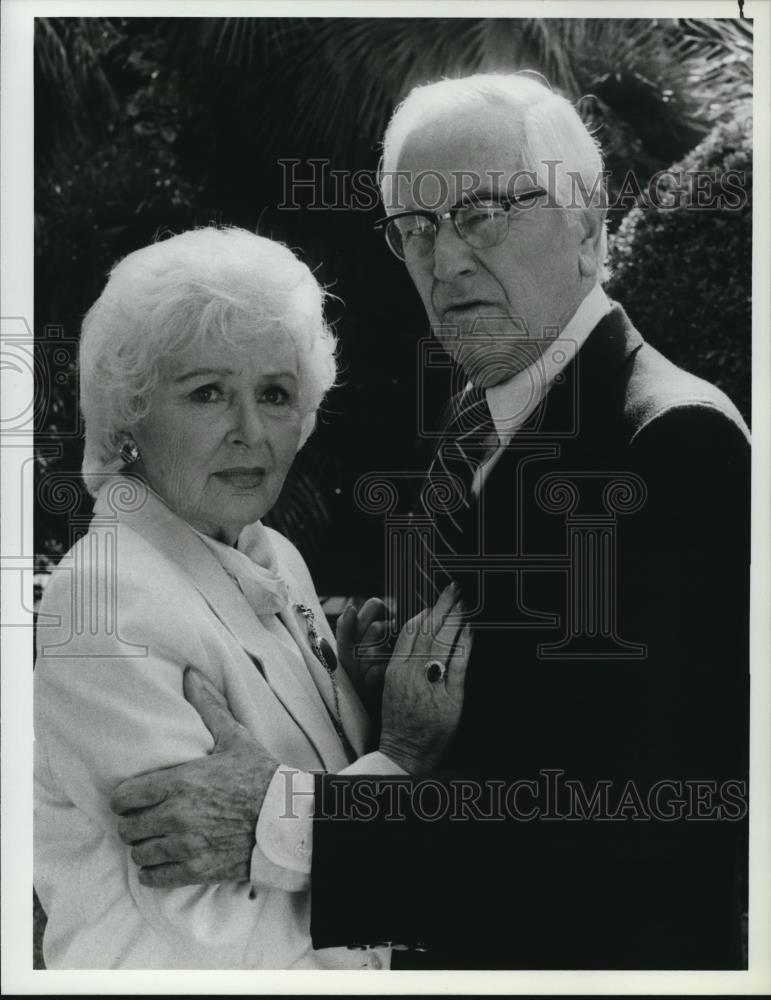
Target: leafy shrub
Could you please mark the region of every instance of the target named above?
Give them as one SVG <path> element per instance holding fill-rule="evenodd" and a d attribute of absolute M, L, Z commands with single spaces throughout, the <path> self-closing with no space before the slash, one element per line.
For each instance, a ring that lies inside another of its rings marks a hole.
<path fill-rule="evenodd" d="M 752 152 L 751 119 L 748 110 L 719 125 L 660 182 L 655 203 L 635 206 L 625 217 L 611 241 L 610 258 L 613 276 L 609 286 L 609 293 L 621 302 L 643 335 L 674 362 L 717 385 L 731 397 L 748 421 L 750 417 L 752 233 Z"/>

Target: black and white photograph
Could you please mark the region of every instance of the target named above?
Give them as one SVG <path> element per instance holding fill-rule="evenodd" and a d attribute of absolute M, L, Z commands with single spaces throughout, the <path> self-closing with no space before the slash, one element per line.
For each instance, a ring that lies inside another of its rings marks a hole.
<path fill-rule="evenodd" d="M 5 0 L 2 33 L 3 884 L 4 993 L 480 992 L 761 993 L 771 988 L 769 893 L 769 6 L 747 3 L 148 3 Z"/>

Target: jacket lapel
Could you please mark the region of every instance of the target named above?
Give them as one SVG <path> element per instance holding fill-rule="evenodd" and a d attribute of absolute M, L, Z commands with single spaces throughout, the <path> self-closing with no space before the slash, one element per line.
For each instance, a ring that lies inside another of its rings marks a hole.
<path fill-rule="evenodd" d="M 355 694 L 346 672 L 339 662 L 335 674 L 341 717 L 345 734 L 357 757 L 366 752 L 366 746 L 370 725 L 369 717 Z M 329 674 L 316 656 L 311 653 L 307 659 L 307 667 L 331 717 L 337 717 L 332 682 Z M 308 644 L 306 638 L 307 626 L 293 605 L 281 617 L 282 621 L 290 634 L 300 648 L 305 648 Z M 316 621 L 319 633 L 325 637 L 334 649 L 334 639 L 324 617 Z M 294 590 L 294 581 L 290 581 L 290 589 Z"/>
<path fill-rule="evenodd" d="M 616 387 L 623 384 L 620 377 L 627 362 L 642 346 L 644 341 L 619 303 L 612 303 L 611 311 L 597 324 L 575 357 L 562 372 L 562 378 L 555 382 L 540 405 L 514 437 L 509 448 L 490 472 L 483 491 L 489 493 L 510 479 L 511 461 L 521 458 L 523 450 L 557 446 L 559 453 L 566 454 L 575 442 L 590 433 L 600 432 L 603 437 L 619 432 L 621 428 L 601 420 L 612 400 Z"/>
<path fill-rule="evenodd" d="M 101 493 L 95 505 L 94 514 L 117 516 L 119 522 L 142 536 L 157 552 L 180 568 L 191 580 L 215 614 L 259 668 L 274 694 L 314 747 L 325 767 L 336 770 L 348 763 L 325 705 L 301 656 L 281 635 L 273 622 L 261 621 L 216 557 L 189 526 L 141 482 L 132 478 L 124 482 L 128 491 L 137 496 L 136 503 L 114 507 L 108 500 L 109 491 Z M 281 648 L 281 663 L 274 664 L 276 645 Z M 111 481 L 110 491 L 116 490 L 116 482 Z"/>

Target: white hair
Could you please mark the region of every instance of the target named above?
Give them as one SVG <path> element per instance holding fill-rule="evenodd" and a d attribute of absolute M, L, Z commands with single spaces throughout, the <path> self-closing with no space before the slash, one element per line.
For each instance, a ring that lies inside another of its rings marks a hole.
<path fill-rule="evenodd" d="M 467 109 L 500 106 L 511 108 L 513 125 L 518 128 L 521 139 L 521 162 L 512 166 L 512 177 L 518 172 L 526 173 L 548 192 L 552 203 L 566 209 L 579 206 L 599 213 L 603 221 L 601 240 L 598 253 L 601 281 L 610 277 L 606 267 L 607 238 L 604 220 L 606 198 L 601 149 L 570 102 L 533 77 L 521 74 L 478 74 L 458 79 L 447 79 L 414 88 L 396 109 L 385 132 L 380 170 L 381 192 L 385 206 L 394 205 L 394 182 L 401 152 L 407 139 L 417 130 L 438 119 L 453 116 Z M 570 224 L 578 224 L 577 212 L 565 211 Z"/>
<path fill-rule="evenodd" d="M 118 453 L 131 427 L 149 413 L 158 381 L 159 362 L 181 348 L 215 338 L 231 345 L 245 346 L 269 330 L 281 330 L 296 344 L 299 367 L 299 400 L 303 416 L 300 447 L 314 429 L 317 409 L 336 379 L 335 339 L 323 315 L 325 293 L 308 268 L 284 245 L 235 227 L 207 227 L 188 231 L 132 252 L 112 268 L 106 287 L 83 321 L 80 348 L 80 403 L 85 422 L 85 450 L 82 470 L 88 490 L 94 495 L 109 474 L 119 471 L 125 464 Z"/>

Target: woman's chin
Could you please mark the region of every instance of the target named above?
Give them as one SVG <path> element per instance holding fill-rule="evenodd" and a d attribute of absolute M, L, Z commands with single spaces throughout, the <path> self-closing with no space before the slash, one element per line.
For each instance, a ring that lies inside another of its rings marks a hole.
<path fill-rule="evenodd" d="M 244 502 L 233 506 L 228 512 L 227 524 L 230 529 L 234 530 L 237 536 L 244 527 L 262 519 L 272 507 L 273 503 L 260 502 L 253 498 L 244 498 Z"/>
<path fill-rule="evenodd" d="M 245 527 L 262 519 L 272 508 L 274 501 L 269 502 L 261 496 L 245 495 L 230 498 L 229 502 L 221 504 L 216 511 L 212 511 L 212 516 L 204 519 L 199 515 L 193 517 L 182 515 L 196 529 L 226 544 L 235 544 L 241 532 Z"/>

